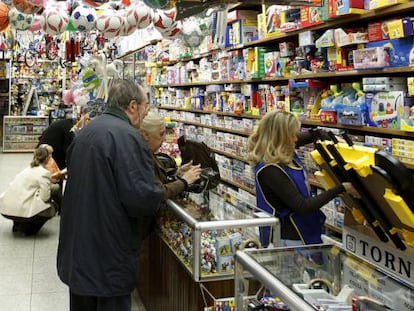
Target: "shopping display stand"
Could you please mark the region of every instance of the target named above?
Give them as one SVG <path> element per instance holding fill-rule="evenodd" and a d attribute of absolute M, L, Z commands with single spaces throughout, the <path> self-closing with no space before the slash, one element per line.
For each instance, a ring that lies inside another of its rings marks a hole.
<path fill-rule="evenodd" d="M 345 249 L 380 267 L 389 273 L 414 285 L 414 271 L 411 263 L 414 255 L 414 204 L 412 191 L 414 187 L 414 175 L 398 160 L 385 152 L 371 147 L 353 145 L 346 135 L 344 137 L 347 143 L 339 143 L 333 135 L 331 135 L 332 141 L 317 141 L 315 150 L 311 154 L 317 163 L 321 165 L 322 170 L 317 175 L 323 185 L 335 185 L 341 182 L 351 182 L 359 193 L 361 198 L 348 199 L 348 208 L 345 212 L 343 235 L 343 245 Z"/>
<path fill-rule="evenodd" d="M 216 303 L 218 299 L 226 299 L 234 296 L 234 256 L 237 250 L 249 247 L 252 240 L 258 240 L 258 226 L 272 226 L 274 234 L 273 245 L 278 245 L 280 238 L 280 230 L 278 220 L 270 215 L 264 214 L 256 215 L 245 208 L 246 213 L 241 212 L 241 208 L 224 201 L 223 194 L 209 192 L 209 208 L 208 217 L 203 216 L 192 203 L 168 200 L 168 209 L 171 213 L 171 218 L 160 220 L 160 231 L 151 235 L 144 243 L 140 255 L 140 271 L 137 277 L 137 287 L 144 305 L 148 310 L 167 311 L 186 311 L 201 310 Z M 212 271 L 207 271 L 202 266 L 205 241 L 210 232 L 222 232 L 216 236 L 215 252 L 209 254 L 215 257 L 216 268 Z M 169 236 L 165 233 L 182 232 L 184 228 L 191 233 L 188 241 L 192 246 L 188 249 L 191 256 L 183 256 L 176 242 L 181 237 Z M 229 254 L 223 255 L 222 250 L 228 245 Z M 236 239 L 242 246 L 234 248 Z M 232 229 L 238 232 L 232 234 Z M 228 244 L 222 242 L 227 240 Z M 169 223 L 172 227 L 167 227 Z"/>

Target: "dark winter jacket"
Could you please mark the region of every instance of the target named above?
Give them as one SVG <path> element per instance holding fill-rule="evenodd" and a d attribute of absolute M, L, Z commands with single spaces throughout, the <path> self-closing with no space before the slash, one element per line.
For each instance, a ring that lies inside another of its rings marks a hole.
<path fill-rule="evenodd" d="M 143 237 L 146 233 L 143 228 L 148 228 L 147 224 L 152 221 L 157 212 L 162 194 L 159 188 L 155 185 L 153 163 L 152 157 L 145 143 L 141 138 L 137 130 L 131 126 L 124 112 L 112 108 L 112 114 L 106 113 L 91 122 L 75 138 L 68 151 L 68 169 L 69 173 L 62 206 L 57 265 L 59 276 L 74 294 L 82 295 L 106 297 L 130 294 L 134 288 L 137 273 L 140 248 Z"/>
<path fill-rule="evenodd" d="M 58 166 L 62 171 L 66 166 L 66 155 L 67 149 L 72 141 L 74 136 L 74 134 L 71 130 L 73 126 L 73 120 L 63 119 L 52 122 L 49 127 L 43 132 L 39 140 L 39 144 L 48 144 L 52 146 L 54 150 L 53 157 L 56 162 Z"/>

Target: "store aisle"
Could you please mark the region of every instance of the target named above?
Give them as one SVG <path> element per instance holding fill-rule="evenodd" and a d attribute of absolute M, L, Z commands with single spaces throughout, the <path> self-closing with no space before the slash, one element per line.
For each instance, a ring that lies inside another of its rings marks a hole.
<path fill-rule="evenodd" d="M 12 226 L 12 221 L 0 216 L 0 310 L 9 311 L 69 311 L 69 301 L 68 288 L 59 280 L 56 270 L 56 256 L 58 240 L 59 217 L 55 217 L 49 221 L 45 225 L 35 237 L 26 237 L 13 234 L 11 230 Z M 12 154 L 4 153 L 0 152 L 0 194 L 17 173 L 30 163 L 33 154 Z M 145 311 L 135 292 L 131 311 Z"/>

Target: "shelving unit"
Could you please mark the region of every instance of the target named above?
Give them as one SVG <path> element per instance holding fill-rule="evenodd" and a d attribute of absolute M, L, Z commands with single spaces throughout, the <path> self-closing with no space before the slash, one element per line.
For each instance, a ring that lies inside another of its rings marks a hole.
<path fill-rule="evenodd" d="M 9 115 L 10 111 L 9 102 L 10 104 L 10 90 L 11 86 L 10 73 L 10 59 L 0 59 L 0 121 L 2 124 L 4 116 Z M 2 128 L 0 128 L 0 141 L 2 141 L 4 133 Z"/>
<path fill-rule="evenodd" d="M 205 110 L 191 109 L 189 104 L 175 100 L 173 92 L 172 99 L 165 95 L 157 106 L 160 112 L 171 117 L 172 121 L 179 123 L 182 128 L 186 129 L 197 138 L 201 138 L 206 133 L 205 141 L 217 155 L 227 158 L 229 162 L 238 161 L 248 165 L 246 157 L 237 152 L 228 152 L 222 148 L 216 148 L 217 142 L 221 138 L 213 139 L 214 135 L 233 134 L 247 139 L 253 129 L 247 130 L 214 124 L 205 121 L 215 120 L 222 117 L 238 119 L 250 119 L 257 122 L 261 119 L 262 115 L 253 115 L 249 112 L 240 114 L 229 112 L 216 111 L 208 108 Z M 255 79 L 234 79 L 177 83 L 166 83 L 167 79 L 154 79 L 165 82 L 151 85 L 155 94 L 168 90 L 169 91 L 183 92 L 193 88 L 198 88 L 202 89 L 212 85 L 218 85 L 222 87 L 230 85 L 236 85 L 242 87 L 246 84 L 258 85 L 267 84 L 274 86 L 283 86 L 288 84 L 291 79 L 301 81 L 308 79 L 316 79 L 322 81 L 328 81 L 332 83 L 353 82 L 364 77 L 386 76 L 401 77 L 414 76 L 414 66 L 394 67 L 375 69 L 355 70 L 329 72 L 321 72 L 269 78 Z M 369 22 L 395 17 L 408 16 L 414 14 L 414 2 L 395 5 L 365 13 L 361 15 L 352 15 L 326 22 L 322 24 L 285 33 L 220 50 L 215 50 L 188 58 L 177 59 L 166 62 L 156 62 L 152 66 L 160 70 L 177 64 L 182 67 L 187 63 L 192 61 L 196 63 L 203 58 L 208 58 L 222 52 L 228 52 L 256 46 L 270 46 L 285 41 L 295 41 L 300 33 L 304 31 L 323 31 L 330 28 L 347 27 L 354 28 L 356 24 L 363 25 Z M 302 126 L 306 128 L 313 127 L 323 127 L 342 130 L 350 134 L 390 138 L 400 138 L 414 141 L 414 132 L 406 132 L 393 129 L 362 126 L 352 126 L 327 123 L 307 119 L 302 121 Z M 238 189 L 242 189 L 254 195 L 256 191 L 222 174 L 222 182 Z M 326 224 L 327 230 L 340 234 L 343 230 L 331 224 Z M 321 185 L 314 179 L 310 178 L 309 182 L 313 187 L 322 189 Z M 414 170 L 414 164 L 404 163 L 409 169 Z M 204 115 L 212 115 L 211 120 Z"/>
<path fill-rule="evenodd" d="M 38 143 L 39 138 L 42 133 L 49 125 L 47 117 L 27 116 L 4 116 L 3 121 L 4 136 L 3 139 L 3 152 L 33 152 L 33 151 Z"/>

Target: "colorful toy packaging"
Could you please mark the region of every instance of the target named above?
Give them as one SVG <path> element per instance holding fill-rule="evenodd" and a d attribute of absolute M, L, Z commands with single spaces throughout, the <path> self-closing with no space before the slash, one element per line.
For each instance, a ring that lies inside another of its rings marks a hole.
<path fill-rule="evenodd" d="M 365 96 L 368 111 L 367 112 L 367 124 L 368 126 L 385 128 L 400 129 L 400 124 L 401 118 L 403 114 L 404 100 L 404 92 L 400 91 L 393 91 L 391 92 L 379 92 L 375 93 L 367 92 Z"/>

